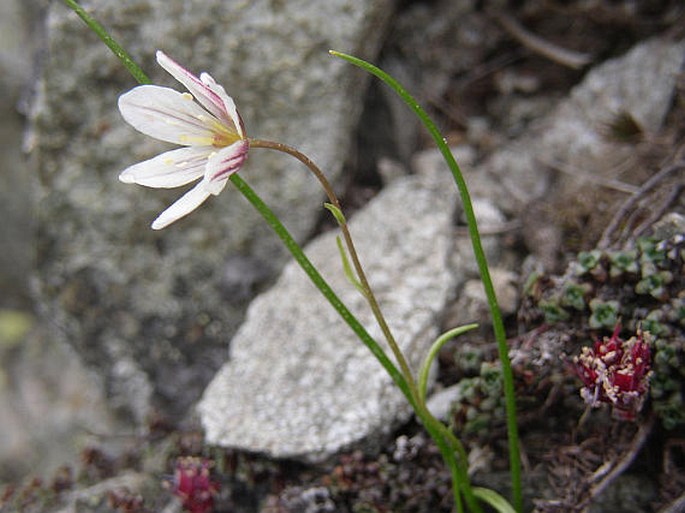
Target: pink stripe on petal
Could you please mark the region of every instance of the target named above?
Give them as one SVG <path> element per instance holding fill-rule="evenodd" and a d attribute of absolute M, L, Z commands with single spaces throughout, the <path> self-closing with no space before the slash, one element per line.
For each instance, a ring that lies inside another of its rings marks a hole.
<path fill-rule="evenodd" d="M 245 131 L 243 122 L 240 116 L 234 101 L 226 92 L 224 88 L 220 85 L 207 73 L 202 73 L 200 77 L 203 83 L 205 83 L 221 100 L 224 106 L 224 108 L 230 118 L 229 121 L 235 128 L 240 138 L 245 138 Z"/>
<path fill-rule="evenodd" d="M 160 65 L 178 81 L 185 86 L 188 90 L 207 110 L 224 123 L 232 122 L 230 115 L 226 111 L 223 100 L 214 91 L 188 70 L 177 63 L 161 51 L 157 51 L 156 55 L 157 61 Z"/>
<path fill-rule="evenodd" d="M 247 140 L 241 140 L 225 148 L 223 148 L 210 157 L 205 172 L 205 179 L 208 183 L 207 185 L 212 194 L 217 194 L 224 188 L 226 180 L 233 174 L 239 171 L 244 164 L 247 158 L 249 147 Z"/>

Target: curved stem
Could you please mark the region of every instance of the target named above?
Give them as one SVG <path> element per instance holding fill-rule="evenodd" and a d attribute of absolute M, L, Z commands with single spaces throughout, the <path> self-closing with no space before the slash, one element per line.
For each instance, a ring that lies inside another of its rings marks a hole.
<path fill-rule="evenodd" d="M 467 456 L 463 446 L 450 430 L 429 412 L 425 404 L 425 395 L 421 396 L 405 358 L 394 338 L 369 284 L 361 264 L 346 221 L 341 212 L 342 207 L 332 187 L 323 172 L 308 157 L 298 150 L 282 143 L 255 139 L 250 141 L 251 147 L 277 150 L 294 157 L 307 166 L 319 181 L 334 209 L 339 213 L 336 217 L 342 232 L 363 292 L 386 339 L 399 365 L 412 397 L 408 399 L 417 415 L 438 445 L 442 455 L 452 474 L 453 492 L 458 512 L 462 513 L 461 494 L 462 490 L 470 510 L 476 513 L 482 511 L 470 485 L 466 468 Z M 476 326 L 470 325 L 456 330 L 458 334 Z M 448 336 L 440 342 L 440 346 L 450 337 Z M 455 336 L 455 329 L 450 334 Z M 457 452 L 458 460 L 454 457 Z"/>
<path fill-rule="evenodd" d="M 394 337 L 371 288 L 362 266 L 347 224 L 343 217 L 339 224 L 354 267 L 370 307 L 388 343 L 413 395 L 417 395 L 416 385 L 408 363 Z M 250 139 L 250 148 L 261 148 L 270 149 L 282 152 L 294 157 L 304 164 L 314 175 L 320 183 L 332 205 L 340 211 L 342 207 L 329 181 L 319 167 L 308 157 L 298 150 L 282 143 L 257 139 Z"/>
<path fill-rule="evenodd" d="M 505 398 L 511 479 L 513 492 L 513 501 L 516 511 L 521 512 L 523 508 L 521 477 L 521 466 L 518 430 L 516 418 L 516 404 L 512 369 L 508 354 L 506 335 L 502 318 L 479 233 L 468 189 L 460 169 L 445 140 L 435 124 L 417 102 L 397 80 L 379 68 L 359 58 L 339 52 L 330 50 L 331 54 L 341 58 L 365 70 L 379 78 L 394 90 L 416 114 L 430 133 L 452 173 L 461 198 L 472 244 L 490 310 L 502 369 Z"/>

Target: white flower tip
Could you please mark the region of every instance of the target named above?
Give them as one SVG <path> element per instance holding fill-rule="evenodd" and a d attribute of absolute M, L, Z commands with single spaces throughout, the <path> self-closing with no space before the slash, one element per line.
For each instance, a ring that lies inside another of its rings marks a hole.
<path fill-rule="evenodd" d="M 164 211 L 151 223 L 151 230 L 159 231 L 167 227 L 180 219 L 186 215 L 187 213 L 180 215 L 168 215 L 168 212 Z"/>
<path fill-rule="evenodd" d="M 166 211 L 160 214 L 151 224 L 151 229 L 158 231 L 163 229 L 172 224 L 184 216 L 169 216 Z"/>
<path fill-rule="evenodd" d="M 164 52 L 160 50 L 157 50 L 155 55 L 156 57 L 157 62 L 161 62 L 159 61 L 162 60 L 168 59 L 168 58 Z"/>
<path fill-rule="evenodd" d="M 200 79 L 205 85 L 214 86 L 218 85 L 211 75 L 210 74 L 206 72 L 202 72 L 200 75 Z"/>
<path fill-rule="evenodd" d="M 132 184 L 136 183 L 133 174 L 129 172 L 125 171 L 123 171 L 119 176 L 119 180 L 124 183 L 127 184 Z"/>

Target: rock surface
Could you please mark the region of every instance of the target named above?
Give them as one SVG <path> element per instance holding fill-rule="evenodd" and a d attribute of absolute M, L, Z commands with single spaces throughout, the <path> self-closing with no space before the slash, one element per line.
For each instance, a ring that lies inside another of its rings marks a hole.
<path fill-rule="evenodd" d="M 568 212 L 582 219 L 584 209 L 590 214 L 596 210 L 610 208 L 612 198 L 623 199 L 626 193 L 636 190 L 634 185 L 620 181 L 626 174 L 644 180 L 651 172 L 648 167 L 627 172 L 630 166 L 640 166 L 635 142 L 612 136 L 611 126 L 621 115 L 631 117 L 647 139 L 658 132 L 671 105 L 679 74 L 685 61 L 685 42 L 656 38 L 639 44 L 624 55 L 601 64 L 590 70 L 584 80 L 579 84 L 545 116 L 533 123 L 523 135 L 501 146 L 476 167 L 463 169 L 473 197 L 492 203 L 506 217 L 520 222 L 508 228 L 521 228 L 524 240 L 529 250 L 549 270 L 556 266 L 563 237 L 563 225 L 570 222 Z M 423 155 L 422 163 L 429 167 L 437 164 L 445 170 L 435 149 L 434 156 Z M 578 232 L 589 232 L 602 227 L 578 226 Z M 500 228 L 506 228 L 506 223 L 502 222 Z"/>
<path fill-rule="evenodd" d="M 592 69 L 581 83 L 572 90 L 569 96 L 525 135 L 506 147 L 494 153 L 479 169 L 473 180 L 474 194 L 492 196 L 496 205 L 507 213 L 519 213 L 533 201 L 549 193 L 551 184 L 555 181 L 554 169 L 572 169 L 573 173 L 565 185 L 556 183 L 554 187 L 569 186 L 569 182 L 579 183 L 585 180 L 608 178 L 617 165 L 629 157 L 636 148 L 611 139 L 607 132 L 609 125 L 618 114 L 626 113 L 633 117 L 646 133 L 654 133 L 659 129 L 670 106 L 678 76 L 685 59 L 685 41 L 673 42 L 662 39 L 654 39 L 640 44 L 623 56 L 611 60 Z"/>
<path fill-rule="evenodd" d="M 79 449 L 92 442 L 93 434 L 116 432 L 118 424 L 107 407 L 106 399 L 102 394 L 102 381 L 96 374 L 82 366 L 72 347 L 62 343 L 56 343 L 50 330 L 40 328 L 32 330 L 30 334 L 12 346 L 0 333 L 0 417 L 2 421 L 2 432 L 0 436 L 0 482 L 13 480 L 30 471 L 44 477 L 51 475 L 58 467 L 78 461 Z"/>
<path fill-rule="evenodd" d="M 29 302 L 29 290 L 28 277 L 32 269 L 33 261 L 31 178 L 21 149 L 24 121 L 20 113 L 21 106 L 27 99 L 27 85 L 31 71 L 31 61 L 35 38 L 32 37 L 29 19 L 34 12 L 33 2 L 23 2 L 8 0 L 0 3 L 0 217 L 3 221 L 0 225 L 0 240 L 2 244 L 0 255 L 0 307 L 25 307 Z"/>
<path fill-rule="evenodd" d="M 322 300 L 295 264 L 290 264 L 274 288 L 253 302 L 246 321 L 232 342 L 231 358 L 207 389 L 199 408 L 209 443 L 267 453 L 271 456 L 317 460 L 360 440 L 374 440 L 406 415 L 406 405 L 378 364 Z M 607 166 L 606 159 L 617 151 L 617 145 L 601 137 L 602 122 L 619 108 L 631 113 L 646 130 L 657 130 L 667 110 L 685 46 L 654 40 L 639 46 L 625 56 L 597 67 L 532 133 L 501 149 L 471 172 L 477 217 L 487 226 L 496 228 L 507 220 L 502 214 L 521 215 L 527 203 L 550 192 L 549 170 L 535 162 L 553 151 L 556 158 L 583 165 Z M 454 185 L 439 158 L 426 153 L 414 159 L 417 177 L 398 178 L 352 221 L 372 278 L 381 276 L 378 286 L 382 303 L 388 303 L 388 318 L 412 349 L 412 361 L 416 362 L 435 332 L 430 322 L 446 312 L 450 288 L 478 275 L 467 236 L 447 234 L 453 215 L 444 198 L 445 191 L 433 188 L 433 199 L 421 181 L 440 183 L 456 197 Z M 314 260 L 344 293 L 343 299 L 358 309 L 360 298 L 341 275 L 332 234 L 326 234 L 307 249 Z M 450 318 L 460 323 L 483 319 L 481 285 L 473 280 Z M 646 94 L 641 80 L 634 89 L 616 84 L 633 76 L 648 54 L 661 57 L 643 70 L 654 80 L 668 83 Z M 502 279 L 503 306 L 510 314 L 516 307 L 515 275 L 504 266 L 494 274 Z M 502 255 L 501 240 L 496 234 L 484 237 L 484 245 L 491 265 L 510 265 L 516 261 Z M 420 261 L 423 248 L 435 248 L 431 253 L 432 267 Z M 425 226 L 446 233 L 426 239 Z M 414 268 L 427 273 L 423 280 L 418 280 Z M 445 247 L 452 248 L 445 262 L 441 258 Z M 566 195 L 574 182 L 562 183 Z M 646 111 L 638 100 L 651 106 Z M 417 197 L 412 185 L 422 191 Z M 361 314 L 367 326 L 371 319 Z M 504 289 L 513 291 L 509 299 Z"/>
<path fill-rule="evenodd" d="M 231 343 L 231 357 L 208 387 L 198 407 L 209 443 L 266 453 L 274 457 L 319 460 L 360 441 L 372 444 L 409 415 L 408 403 L 377 361 L 318 292 L 295 263 L 289 263 L 274 287 L 256 299 L 249 308 L 246 320 Z M 372 286 L 391 327 L 413 366 L 417 368 L 437 332 L 437 319 L 454 287 L 463 277 L 448 268 L 448 255 L 451 251 L 453 206 L 457 196 L 451 177 L 445 173 L 442 177 L 399 177 L 351 220 L 351 230 Z M 382 339 L 364 299 L 344 277 L 333 232 L 319 237 L 306 248 L 306 253 L 344 301 L 378 341 Z"/>
<path fill-rule="evenodd" d="M 231 187 L 188 218 L 159 234 L 149 230 L 149 222 L 181 192 L 152 190 L 119 184 L 117 177 L 122 168 L 160 152 L 161 144 L 135 132 L 123 122 L 116 108 L 117 97 L 136 84 L 119 62 L 64 4 L 52 3 L 48 6 L 46 58 L 33 111 L 33 131 L 30 141 L 39 181 L 37 300 L 45 317 L 60 328 L 54 334 L 73 345 L 86 363 L 103 374 L 108 396 L 132 419 L 140 423 L 154 410 L 173 418 L 182 417 L 224 359 L 225 346 L 244 315 L 245 306 L 254 293 L 274 276 L 284 261 L 284 251 L 261 219 Z M 372 58 L 393 4 L 392 0 L 338 0 L 322 3 L 311 0 L 189 3 L 184 1 L 129 0 L 116 3 L 94 0 L 82 4 L 119 40 L 157 83 L 180 87 L 154 64 L 154 51 L 159 48 L 197 73 L 206 69 L 235 98 L 251 136 L 276 139 L 304 150 L 335 180 L 345 159 L 350 131 L 357 119 L 363 91 L 361 75 L 352 67 L 326 54 L 330 47 Z M 300 164 L 279 155 L 253 151 L 242 176 L 256 188 L 301 241 L 313 230 L 323 194 Z"/>

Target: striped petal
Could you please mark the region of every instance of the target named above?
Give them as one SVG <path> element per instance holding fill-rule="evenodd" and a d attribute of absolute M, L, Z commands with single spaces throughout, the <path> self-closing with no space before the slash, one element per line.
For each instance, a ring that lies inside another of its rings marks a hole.
<path fill-rule="evenodd" d="M 226 92 L 224 88 L 220 85 L 207 73 L 202 73 L 200 77 L 203 83 L 220 98 L 223 104 L 225 112 L 230 116 L 230 120 L 240 138 L 245 138 L 245 131 L 242 119 L 239 114 L 234 101 Z"/>
<path fill-rule="evenodd" d="M 162 67 L 178 81 L 185 86 L 188 90 L 197 100 L 203 106 L 218 119 L 222 121 L 228 128 L 232 125 L 238 127 L 234 120 L 234 116 L 230 111 L 225 99 L 228 98 L 235 111 L 233 100 L 228 97 L 222 87 L 219 86 L 223 92 L 223 96 L 213 87 L 203 79 L 202 80 L 197 77 L 188 70 L 177 63 L 161 51 L 157 51 L 156 55 L 157 61 Z M 211 82 L 216 85 L 212 78 Z M 208 75 L 203 73 L 203 77 Z"/>
<path fill-rule="evenodd" d="M 218 151 L 210 156 L 206 167 L 204 180 L 207 182 L 207 187 L 211 194 L 217 195 L 223 190 L 229 177 L 240 170 L 247 158 L 249 147 L 247 140 L 241 140 Z"/>
<path fill-rule="evenodd" d="M 153 222 L 151 226 L 153 230 L 160 230 L 187 215 L 196 209 L 211 195 L 207 189 L 203 180 L 196 185 L 160 214 Z"/>
<path fill-rule="evenodd" d="M 182 145 L 198 145 L 211 146 L 216 133 L 214 129 L 220 122 L 199 106 L 188 93 L 181 93 L 169 88 L 151 85 L 143 85 L 135 88 L 121 96 L 118 102 L 119 110 L 126 121 L 139 131 L 157 139 Z"/>
<path fill-rule="evenodd" d="M 215 149 L 211 147 L 196 146 L 198 147 L 184 147 L 163 153 L 151 159 L 133 165 L 123 171 L 119 177 L 120 181 L 130 184 L 136 184 L 156 188 L 171 188 L 185 185 L 200 178 L 204 175 L 209 156 Z"/>

